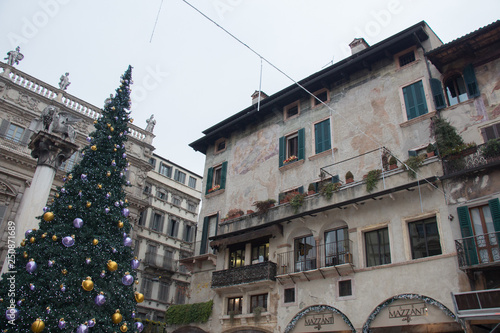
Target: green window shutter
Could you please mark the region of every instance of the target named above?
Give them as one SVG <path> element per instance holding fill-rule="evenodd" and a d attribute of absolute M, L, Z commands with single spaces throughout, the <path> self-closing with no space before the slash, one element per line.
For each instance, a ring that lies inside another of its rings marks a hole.
<path fill-rule="evenodd" d="M 407 115 L 407 119 L 410 120 L 417 117 L 427 113 L 427 106 L 425 98 L 425 94 L 422 81 L 419 81 L 411 85 L 403 88 L 403 93 L 405 102 L 405 106 Z"/>
<path fill-rule="evenodd" d="M 305 129 L 303 128 L 298 130 L 298 160 L 301 160 L 305 158 Z"/>
<path fill-rule="evenodd" d="M 279 138 L 279 167 L 281 167 L 283 166 L 283 162 L 285 159 L 285 154 L 286 148 L 285 144 L 286 144 L 285 138 L 284 136 Z"/>
<path fill-rule="evenodd" d="M 319 123 L 315 124 L 315 153 L 317 154 L 327 150 L 331 148 L 330 122 L 330 118 L 326 120 Z"/>
<path fill-rule="evenodd" d="M 428 111 L 425 96 L 425 94 L 422 81 L 420 81 L 416 83 L 415 82 L 414 86 L 417 104 L 417 117 L 427 113 Z"/>
<path fill-rule="evenodd" d="M 470 64 L 464 68 L 463 74 L 464 80 L 466 85 L 469 98 L 471 98 L 476 97 L 480 95 L 476 78 L 474 70 L 472 64 Z"/>
<path fill-rule="evenodd" d="M 403 88 L 403 92 L 404 98 L 407 117 L 408 120 L 412 119 L 416 117 L 416 113 L 415 98 L 413 93 L 412 86 L 408 86 Z"/>
<path fill-rule="evenodd" d="M 443 90 L 441 84 L 441 83 L 438 79 L 432 78 L 431 80 L 430 78 L 430 83 L 436 110 L 438 110 L 442 109 L 446 107 Z"/>
<path fill-rule="evenodd" d="M 203 224 L 202 235 L 200 247 L 199 255 L 205 254 L 207 249 L 206 250 L 208 237 L 209 218 L 207 215 L 205 218 L 204 216 Z"/>
<path fill-rule="evenodd" d="M 495 232 L 500 232 L 500 202 L 498 198 L 488 201 L 493 221 Z M 497 234 L 497 238 L 498 240 L 498 236 Z"/>
<path fill-rule="evenodd" d="M 301 186 L 298 188 L 298 192 L 301 194 L 305 193 L 304 192 L 304 188 L 305 187 Z"/>
<path fill-rule="evenodd" d="M 222 163 L 221 172 L 221 182 L 220 187 L 221 189 L 225 189 L 226 181 L 227 170 L 227 166 L 228 162 L 226 161 Z"/>
<path fill-rule="evenodd" d="M 466 261 L 468 265 L 474 265 L 478 264 L 477 250 L 476 249 L 475 243 L 472 226 L 470 219 L 469 210 L 467 206 L 462 206 L 457 208 L 457 212 L 462 235 L 463 239 L 464 237 L 463 244 L 464 248 L 464 252 L 466 256 Z"/>
<path fill-rule="evenodd" d="M 213 171 L 214 170 L 211 166 L 211 168 L 209 168 L 207 172 L 206 189 L 206 194 L 208 194 L 211 187 L 212 187 Z"/>

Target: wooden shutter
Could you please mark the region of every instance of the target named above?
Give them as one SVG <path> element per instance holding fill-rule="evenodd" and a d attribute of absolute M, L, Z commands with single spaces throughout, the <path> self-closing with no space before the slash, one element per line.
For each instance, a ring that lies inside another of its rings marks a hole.
<path fill-rule="evenodd" d="M 0 125 L 0 137 L 5 137 L 6 134 L 9 127 L 10 123 L 8 120 L 4 119 Z"/>
<path fill-rule="evenodd" d="M 480 95 L 474 69 L 471 63 L 464 68 L 463 75 L 467 90 L 469 98 L 471 98 L 476 97 Z"/>
<path fill-rule="evenodd" d="M 497 233 L 500 232 L 500 202 L 498 198 L 488 201 L 488 203 L 490 208 L 492 219 L 493 220 L 494 228 Z M 497 235 L 497 239 L 499 239 L 498 234 Z"/>
<path fill-rule="evenodd" d="M 178 232 L 180 221 L 175 221 L 173 233 L 173 237 L 177 238 Z"/>
<path fill-rule="evenodd" d="M 284 136 L 279 138 L 279 167 L 281 167 L 283 166 L 283 162 L 285 159 L 286 143 L 285 138 Z"/>
<path fill-rule="evenodd" d="M 298 160 L 301 160 L 305 158 L 305 129 L 303 128 L 298 130 Z"/>
<path fill-rule="evenodd" d="M 457 208 L 457 212 L 462 235 L 464 239 L 463 244 L 464 248 L 464 252 L 466 256 L 466 261 L 468 265 L 473 265 L 478 264 L 477 250 L 476 249 L 475 242 L 473 236 L 474 236 L 472 226 L 470 219 L 469 210 L 467 206 L 462 206 Z"/>
<path fill-rule="evenodd" d="M 213 172 L 214 170 L 212 166 L 211 168 L 209 168 L 207 172 L 206 187 L 206 194 L 208 194 L 211 187 L 212 187 Z"/>
<path fill-rule="evenodd" d="M 427 107 L 425 98 L 425 94 L 422 81 L 419 81 L 411 85 L 403 88 L 403 93 L 405 102 L 405 106 L 407 115 L 407 119 L 410 120 L 419 116 L 427 113 Z"/>
<path fill-rule="evenodd" d="M 220 189 L 225 189 L 226 182 L 227 170 L 227 166 L 228 162 L 226 161 L 222 163 L 221 172 L 221 180 Z"/>
<path fill-rule="evenodd" d="M 203 224 L 202 235 L 200 247 L 199 255 L 205 254 L 207 251 L 208 230 L 209 224 L 209 218 L 207 215 L 205 218 L 204 216 Z"/>
<path fill-rule="evenodd" d="M 430 83 L 436 110 L 439 110 L 445 108 L 446 106 L 443 90 L 441 84 L 441 83 L 438 79 L 432 78 L 431 80 L 430 78 Z"/>
<path fill-rule="evenodd" d="M 331 148 L 330 122 L 330 118 L 326 120 L 319 123 L 315 124 L 315 153 L 317 154 L 327 150 Z"/>
<path fill-rule="evenodd" d="M 165 215 L 161 215 L 161 217 L 159 225 L 159 230 L 157 231 L 162 232 L 163 232 L 163 228 L 164 224 Z"/>

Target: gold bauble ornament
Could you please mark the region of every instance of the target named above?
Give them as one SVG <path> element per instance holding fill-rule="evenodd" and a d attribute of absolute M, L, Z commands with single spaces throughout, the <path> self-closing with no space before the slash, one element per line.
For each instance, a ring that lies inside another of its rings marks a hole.
<path fill-rule="evenodd" d="M 112 150 L 115 152 L 118 150 L 115 148 Z"/>
<path fill-rule="evenodd" d="M 31 328 L 32 332 L 37 333 L 41 332 L 43 331 L 45 327 L 45 323 L 39 318 L 32 323 Z"/>
<path fill-rule="evenodd" d="M 67 269 L 62 269 L 62 271 L 61 271 L 63 275 L 67 275 L 68 272 Z"/>
<path fill-rule="evenodd" d="M 108 270 L 112 272 L 117 270 L 118 266 L 118 265 L 115 261 L 109 260 L 108 261 L 107 266 Z"/>
<path fill-rule="evenodd" d="M 27 258 L 28 256 L 27 252 L 23 252 L 23 258 Z"/>
<path fill-rule="evenodd" d="M 68 178 L 70 181 L 73 177 L 73 175 L 71 174 L 70 175 L 69 173 Z"/>
<path fill-rule="evenodd" d="M 47 234 L 48 233 L 44 233 L 44 235 L 43 233 L 41 237 L 43 238 L 46 238 Z"/>
<path fill-rule="evenodd" d="M 55 197 L 58 198 L 60 197 L 59 193 L 56 193 Z"/>
<path fill-rule="evenodd" d="M 87 277 L 86 280 L 82 281 L 82 287 L 85 291 L 89 291 L 93 290 L 94 286 L 94 284 L 92 280 L 91 281 L 91 277 Z"/>
<path fill-rule="evenodd" d="M 68 205 L 68 209 L 72 209 L 74 207 L 72 205 Z"/>
<path fill-rule="evenodd" d="M 99 122 L 96 120 L 95 119 L 93 123 L 96 124 Z"/>
<path fill-rule="evenodd" d="M 48 222 L 53 220 L 54 218 L 54 213 L 50 212 L 46 212 L 45 214 L 44 212 L 43 219 Z"/>
<path fill-rule="evenodd" d="M 128 200 L 126 199 L 123 201 L 126 203 L 128 203 Z"/>
<path fill-rule="evenodd" d="M 53 235 L 52 238 L 53 241 L 57 241 L 58 239 L 59 238 L 55 235 Z"/>
<path fill-rule="evenodd" d="M 128 330 L 127 324 L 125 323 L 120 327 L 120 331 L 123 332 L 127 332 Z"/>
<path fill-rule="evenodd" d="M 96 145 L 92 145 L 94 146 L 91 146 L 91 150 L 96 151 L 97 150 L 97 146 Z"/>
<path fill-rule="evenodd" d="M 109 171 L 107 171 L 106 176 L 109 177 L 111 176 L 111 172 Z"/>
<path fill-rule="evenodd" d="M 134 283 L 137 285 L 139 284 L 139 281 L 137 280 L 136 279 Z"/>
<path fill-rule="evenodd" d="M 93 245 L 97 245 L 99 241 L 97 240 L 99 239 L 93 239 L 92 243 Z"/>
<path fill-rule="evenodd" d="M 102 184 L 98 184 L 97 188 L 98 186 L 98 189 L 102 189 Z"/>
<path fill-rule="evenodd" d="M 89 208 L 91 207 L 91 202 L 86 202 L 86 207 Z"/>
<path fill-rule="evenodd" d="M 21 246 L 25 246 L 26 245 L 26 241 L 27 240 L 23 239 L 20 244 Z"/>
<path fill-rule="evenodd" d="M 133 123 L 134 119 L 132 118 L 130 118 L 130 123 Z"/>
<path fill-rule="evenodd" d="M 31 237 L 30 239 L 30 243 L 35 243 L 35 237 Z"/>
<path fill-rule="evenodd" d="M 112 126 L 111 125 L 110 123 L 107 123 L 107 126 L 108 128 Z"/>
<path fill-rule="evenodd" d="M 112 127 L 110 127 L 110 131 L 113 132 L 114 130 L 114 128 Z"/>
<path fill-rule="evenodd" d="M 135 291 L 135 296 L 134 296 L 137 303 L 140 303 L 144 301 L 144 295 L 142 293 L 136 292 Z"/>
<path fill-rule="evenodd" d="M 118 324 L 122 321 L 123 317 L 120 313 L 119 309 L 118 311 L 117 309 L 116 311 L 112 316 L 112 321 L 114 324 Z"/>
<path fill-rule="evenodd" d="M 118 221 L 118 226 L 119 228 L 123 228 L 124 224 L 122 221 Z"/>

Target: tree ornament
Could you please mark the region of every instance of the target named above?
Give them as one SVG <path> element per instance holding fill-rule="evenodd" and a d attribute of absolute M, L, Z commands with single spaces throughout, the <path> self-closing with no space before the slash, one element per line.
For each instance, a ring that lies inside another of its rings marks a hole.
<path fill-rule="evenodd" d="M 54 214 L 51 212 L 46 212 L 45 214 L 44 212 L 43 219 L 48 222 L 49 222 L 53 220 L 54 218 Z"/>
<path fill-rule="evenodd" d="M 66 247 L 70 247 L 74 245 L 75 244 L 74 235 L 70 236 L 67 236 L 62 239 L 62 244 Z"/>
<path fill-rule="evenodd" d="M 60 197 L 59 193 L 56 193 L 55 197 L 58 198 Z M 54 202 L 53 200 L 52 202 Z"/>
<path fill-rule="evenodd" d="M 117 253 L 118 251 L 114 248 L 112 248 L 112 253 Z"/>
<path fill-rule="evenodd" d="M 73 221 L 73 226 L 76 228 L 81 228 L 83 225 L 83 220 L 80 218 L 75 218 Z"/>
<path fill-rule="evenodd" d="M 83 181 L 87 181 L 87 175 L 85 174 L 81 174 L 81 178 Z"/>
<path fill-rule="evenodd" d="M 23 253 L 23 258 L 27 258 L 28 256 L 27 252 L 25 250 Z"/>
<path fill-rule="evenodd" d="M 43 211 L 44 213 L 48 211 L 49 208 L 46 206 L 43 208 Z"/>
<path fill-rule="evenodd" d="M 90 277 L 89 276 L 85 279 L 87 280 L 82 281 L 82 287 L 85 291 L 89 291 L 93 290 L 94 286 L 94 284 Z"/>
<path fill-rule="evenodd" d="M 102 306 L 106 301 L 106 299 L 102 291 L 101 293 L 96 296 L 94 300 L 95 304 L 99 306 Z"/>
<path fill-rule="evenodd" d="M 15 308 L 8 308 L 6 311 L 5 315 L 7 320 L 10 321 L 15 320 L 19 318 L 19 310 Z"/>
<path fill-rule="evenodd" d="M 30 290 L 34 291 L 35 289 L 35 285 L 32 283 L 29 284 Z"/>
<path fill-rule="evenodd" d="M 35 230 L 37 229 L 30 229 L 25 232 L 25 237 L 28 238 L 29 234 L 30 234 Z"/>
<path fill-rule="evenodd" d="M 118 221 L 118 224 L 117 224 L 119 228 L 123 228 L 124 224 L 122 221 Z"/>
<path fill-rule="evenodd" d="M 117 201 L 114 203 L 115 207 L 119 207 L 120 205 L 121 204 Z"/>
<path fill-rule="evenodd" d="M 134 279 L 132 275 L 131 276 L 129 272 L 126 272 L 124 276 L 122 278 L 122 283 L 127 286 L 129 286 L 133 283 Z"/>
<path fill-rule="evenodd" d="M 134 257 L 134 258 L 131 262 L 131 266 L 133 270 L 134 268 L 134 270 L 139 268 L 140 264 L 140 261 L 136 258 L 138 257 Z"/>
<path fill-rule="evenodd" d="M 92 141 L 92 138 L 88 136 L 86 139 L 89 143 Z"/>
<path fill-rule="evenodd" d="M 55 235 L 53 235 L 52 238 L 53 241 L 57 241 L 58 239 L 59 238 Z"/>
<path fill-rule="evenodd" d="M 60 290 L 63 292 L 67 291 L 66 290 L 66 286 L 63 284 L 60 285 Z M 65 275 L 67 274 L 62 273 Z"/>
<path fill-rule="evenodd" d="M 23 239 L 20 244 L 20 245 L 24 247 L 26 245 L 26 241 L 27 240 Z"/>
<path fill-rule="evenodd" d="M 61 318 L 58 323 L 58 328 L 60 329 L 64 329 L 66 326 L 66 321 L 65 323 L 64 318 Z"/>
<path fill-rule="evenodd" d="M 118 267 L 118 265 L 115 261 L 109 260 L 108 259 L 107 267 L 110 272 L 116 271 Z"/>
<path fill-rule="evenodd" d="M 111 176 L 111 172 L 109 171 L 107 171 L 106 176 L 109 177 Z"/>
<path fill-rule="evenodd" d="M 95 318 L 93 318 L 89 320 L 88 323 L 88 327 L 91 328 L 95 326 Z"/>
<path fill-rule="evenodd" d="M 66 189 L 64 187 L 62 188 L 61 189 L 61 193 L 64 193 L 62 194 L 66 193 Z"/>
<path fill-rule="evenodd" d="M 46 313 L 49 314 L 50 314 L 51 310 L 51 308 L 49 307 L 46 308 Z"/>
<path fill-rule="evenodd" d="M 104 210 L 107 215 L 110 211 L 109 207 L 106 207 L 105 210 Z"/>
<path fill-rule="evenodd" d="M 43 233 L 45 234 L 42 234 L 41 238 L 46 238 L 47 234 L 48 233 Z"/>
<path fill-rule="evenodd" d="M 69 173 L 68 178 L 70 181 L 73 177 L 73 175 L 71 174 L 70 175 Z"/>
<path fill-rule="evenodd" d="M 99 184 L 97 185 L 98 189 L 102 189 L 102 184 Z"/>
<path fill-rule="evenodd" d="M 113 151 L 116 152 L 118 150 L 115 148 L 113 148 Z"/>
<path fill-rule="evenodd" d="M 91 149 L 94 151 L 98 150 L 97 149 L 97 147 L 98 146 L 95 145 L 91 146 Z"/>
<path fill-rule="evenodd" d="M 123 208 L 122 213 L 124 217 L 128 217 L 130 213 L 130 212 L 128 208 Z"/>
<path fill-rule="evenodd" d="M 89 208 L 91 207 L 91 202 L 86 202 L 86 207 Z"/>
<path fill-rule="evenodd" d="M 68 209 L 72 209 L 74 207 L 72 205 L 68 205 Z"/>
<path fill-rule="evenodd" d="M 142 322 L 135 322 L 134 327 L 138 332 L 142 332 L 144 328 L 144 326 Z"/>
<path fill-rule="evenodd" d="M 130 237 L 126 237 L 124 240 L 124 246 L 129 247 L 131 247 L 132 243 L 132 239 Z"/>
<path fill-rule="evenodd" d="M 53 266 L 55 262 L 54 260 L 49 260 L 48 262 L 48 266 L 50 267 L 54 267 Z"/>
<path fill-rule="evenodd" d="M 111 164 L 112 166 L 116 166 L 116 164 L 115 160 L 112 160 Z"/>
<path fill-rule="evenodd" d="M 123 332 L 127 332 L 128 330 L 127 323 L 125 323 L 120 327 L 120 331 Z"/>
<path fill-rule="evenodd" d="M 61 271 L 63 275 L 67 275 L 68 272 L 67 269 L 62 269 L 62 271 Z"/>
<path fill-rule="evenodd" d="M 114 128 L 112 127 L 110 127 L 110 131 L 113 132 L 114 130 Z"/>
<path fill-rule="evenodd" d="M 33 258 L 32 257 L 26 265 L 26 268 L 27 272 L 31 274 L 37 269 L 37 265 Z"/>
<path fill-rule="evenodd" d="M 134 297 L 137 303 L 142 303 L 144 300 L 144 295 L 142 293 L 136 292 L 134 293 Z"/>
<path fill-rule="evenodd" d="M 91 263 L 91 258 L 86 258 L 85 262 L 86 262 L 87 265 Z"/>
<path fill-rule="evenodd" d="M 88 333 L 89 331 L 88 326 L 85 324 L 80 325 L 77 329 L 76 332 L 77 333 Z"/>
<path fill-rule="evenodd" d="M 133 311 L 131 317 L 134 318 L 136 317 L 136 315 L 135 311 Z"/>
<path fill-rule="evenodd" d="M 111 126 L 111 124 L 109 123 L 107 123 L 107 127 L 110 128 Z"/>
<path fill-rule="evenodd" d="M 45 323 L 39 318 L 33 322 L 31 326 L 31 330 L 35 333 L 38 333 L 43 331 L 45 327 Z"/>
<path fill-rule="evenodd" d="M 30 239 L 30 243 L 35 243 L 35 241 L 36 241 L 34 237 L 31 237 Z"/>
<path fill-rule="evenodd" d="M 78 194 L 79 197 L 81 198 L 83 194 L 81 190 L 80 190 Z"/>
<path fill-rule="evenodd" d="M 111 194 L 109 191 L 106 195 L 106 198 L 109 199 L 111 195 Z"/>
<path fill-rule="evenodd" d="M 100 242 L 96 239 L 93 239 L 92 244 L 94 245 L 96 245 Z"/>
<path fill-rule="evenodd" d="M 116 311 L 112 316 L 111 318 L 113 323 L 115 324 L 119 324 L 122 321 L 123 317 L 120 313 L 119 309 L 118 311 L 117 309 Z"/>
<path fill-rule="evenodd" d="M 100 277 L 103 278 L 105 277 L 105 271 L 104 270 L 100 273 Z"/>
<path fill-rule="evenodd" d="M 139 283 L 138 279 L 137 281 L 136 279 L 135 284 L 138 285 Z"/>

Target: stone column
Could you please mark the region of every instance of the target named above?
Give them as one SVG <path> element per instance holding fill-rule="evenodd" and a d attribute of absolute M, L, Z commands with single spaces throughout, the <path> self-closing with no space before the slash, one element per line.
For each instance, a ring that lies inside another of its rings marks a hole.
<path fill-rule="evenodd" d="M 55 175 L 57 170 L 63 162 L 70 158 L 74 152 L 78 149 L 78 146 L 55 135 L 40 130 L 31 140 L 29 147 L 32 151 L 31 155 L 38 160 L 36 169 L 30 186 L 23 195 L 16 218 L 16 246 L 19 246 L 21 241 L 25 238 L 25 232 L 30 229 L 37 228 L 39 221 L 35 218 L 43 214 L 43 209 L 47 202 Z"/>

